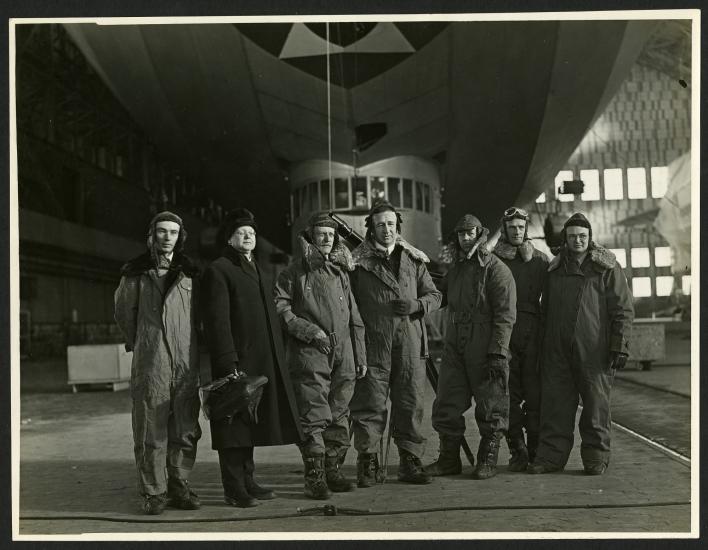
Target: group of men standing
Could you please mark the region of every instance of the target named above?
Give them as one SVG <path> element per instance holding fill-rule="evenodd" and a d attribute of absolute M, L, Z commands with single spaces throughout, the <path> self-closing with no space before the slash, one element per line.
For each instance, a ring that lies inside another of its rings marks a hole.
<path fill-rule="evenodd" d="M 584 403 L 579 425 L 582 440 L 581 455 L 587 474 L 603 474 L 610 460 L 610 390 L 615 369 L 625 366 L 633 308 L 626 278 L 611 252 L 593 242 L 590 224 L 582 214 L 573 214 L 563 226 L 563 247 L 551 262 L 528 239 L 528 213 L 514 206 L 503 213 L 500 240 L 491 252 L 486 245 L 489 231 L 470 213 L 457 222 L 445 250 L 449 268 L 437 286 L 427 269 L 428 257 L 401 237 L 402 215 L 386 200 L 374 202 L 366 218 L 366 237 L 351 253 L 338 236 L 337 223 L 325 214 L 314 215 L 299 236 L 294 261 L 278 276 L 274 291 L 275 308 L 286 336 L 285 353 L 289 378 L 302 432 L 298 443 L 305 469 L 305 496 L 317 499 L 328 499 L 332 492 L 352 491 L 355 485 L 340 470 L 352 439 L 357 455 L 357 486 L 364 489 L 375 483 L 380 469 L 377 456 L 387 423 L 400 458 L 398 480 L 423 485 L 435 476 L 461 474 L 460 451 L 465 432 L 464 414 L 474 401 L 480 440 L 473 477 L 482 480 L 496 475 L 500 444 L 506 438 L 510 452 L 509 470 L 542 473 L 563 470 L 572 447 L 576 412 L 580 397 Z M 195 507 L 199 501 L 186 483 L 199 436 L 195 379 L 181 372 L 194 372 L 195 342 L 171 325 L 175 286 L 183 307 L 189 307 L 187 285 L 193 269 L 182 254 L 166 254 L 149 239 L 149 253 L 125 269 L 116 297 L 116 317 L 134 354 L 133 373 L 133 423 L 141 494 L 164 494 L 178 507 Z M 421 463 L 426 443 L 422 431 L 428 348 L 425 314 L 447 305 L 448 323 L 431 421 L 440 438 L 440 457 L 427 467 Z M 170 353 L 156 354 L 169 366 L 155 382 L 160 389 L 162 414 L 148 419 L 149 398 L 155 394 L 144 374 L 145 347 L 170 348 Z M 181 221 L 164 212 L 151 222 L 151 235 L 160 235 L 164 225 L 178 230 L 174 242 L 185 234 Z M 154 316 L 154 334 L 136 330 L 138 315 Z M 159 281 L 159 270 L 175 262 L 182 267 L 171 281 Z M 189 386 L 188 406 L 177 403 L 184 384 Z M 185 310 L 176 322 L 183 331 L 187 318 L 194 321 Z M 151 274 L 140 280 L 130 274 Z M 192 345 L 175 341 L 186 337 Z"/>

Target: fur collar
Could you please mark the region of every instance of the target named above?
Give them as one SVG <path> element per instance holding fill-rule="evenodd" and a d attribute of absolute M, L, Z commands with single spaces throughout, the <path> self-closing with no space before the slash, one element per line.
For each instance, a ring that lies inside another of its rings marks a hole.
<path fill-rule="evenodd" d="M 616 257 L 611 251 L 604 247 L 591 241 L 589 254 L 590 260 L 602 271 L 613 268 L 616 264 Z M 564 258 L 568 255 L 564 246 L 561 250 L 553 259 L 549 264 L 548 271 L 552 271 L 559 267 Z"/>
<path fill-rule="evenodd" d="M 364 239 L 364 241 L 356 247 L 352 253 L 352 258 L 355 266 L 359 265 L 369 270 L 373 267 L 372 262 L 374 259 L 381 256 L 381 252 L 377 250 L 372 241 L 368 239 Z M 407 251 L 413 260 L 422 263 L 429 263 L 429 258 L 424 252 L 412 246 L 399 235 L 396 241 L 396 245 L 400 245 L 404 251 Z"/>
<path fill-rule="evenodd" d="M 122 266 L 121 271 L 121 276 L 137 276 L 147 272 L 155 267 L 150 252 L 145 253 L 131 260 Z M 193 278 L 199 275 L 199 267 L 191 261 L 189 257 L 181 253 L 175 252 L 169 270 L 174 271 L 182 272 L 186 275 Z"/>
<path fill-rule="evenodd" d="M 305 237 L 304 232 L 298 235 L 298 241 L 300 248 L 300 255 L 297 259 L 301 261 L 306 270 L 311 271 L 324 265 L 325 261 L 323 254 L 310 242 Z M 331 262 L 345 271 L 353 271 L 355 267 L 351 252 L 349 250 L 340 239 L 333 247 L 329 255 Z"/>
<path fill-rule="evenodd" d="M 501 258 L 509 260 L 513 260 L 518 253 L 524 262 L 530 261 L 533 257 L 536 250 L 530 239 L 526 239 L 521 245 L 517 246 L 513 245 L 507 241 L 503 234 L 498 241 L 494 249 L 494 253 Z"/>
<path fill-rule="evenodd" d="M 458 243 L 456 233 L 454 236 L 454 240 L 452 240 L 442 247 L 439 256 L 439 263 L 449 265 L 454 263 L 463 261 L 474 256 L 476 256 L 481 266 L 486 265 L 490 259 L 490 253 L 487 247 L 487 243 L 489 231 L 487 228 L 483 228 L 480 236 L 477 240 L 470 254 L 465 254 L 462 250 Z"/>

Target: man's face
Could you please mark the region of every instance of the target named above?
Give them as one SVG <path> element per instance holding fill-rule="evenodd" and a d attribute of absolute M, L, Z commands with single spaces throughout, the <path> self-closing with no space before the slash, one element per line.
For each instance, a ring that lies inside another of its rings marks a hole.
<path fill-rule="evenodd" d="M 458 231 L 457 233 L 458 241 L 462 250 L 466 253 L 470 251 L 474 245 L 478 235 L 478 231 L 477 227 L 472 227 L 471 229 Z"/>
<path fill-rule="evenodd" d="M 155 227 L 155 241 L 158 252 L 162 254 L 169 254 L 173 251 L 179 237 L 180 227 L 176 222 L 168 221 L 158 221 Z"/>
<path fill-rule="evenodd" d="M 322 254 L 329 254 L 331 251 L 334 243 L 335 231 L 332 227 L 325 227 L 315 226 L 312 231 L 312 235 L 313 243 Z"/>
<path fill-rule="evenodd" d="M 513 219 L 505 222 L 507 238 L 512 245 L 517 246 L 522 245 L 526 229 L 526 221 L 518 218 Z"/>
<path fill-rule="evenodd" d="M 235 230 L 230 240 L 231 246 L 238 251 L 245 254 L 253 250 L 256 245 L 256 233 L 253 227 L 249 226 L 241 226 Z"/>
<path fill-rule="evenodd" d="M 589 244 L 589 229 L 577 226 L 571 226 L 566 228 L 566 242 L 569 252 L 576 254 L 582 254 L 587 251 Z"/>
<path fill-rule="evenodd" d="M 375 240 L 382 245 L 388 247 L 395 243 L 398 234 L 397 229 L 397 221 L 396 214 L 391 211 L 385 211 L 373 215 L 372 220 Z"/>

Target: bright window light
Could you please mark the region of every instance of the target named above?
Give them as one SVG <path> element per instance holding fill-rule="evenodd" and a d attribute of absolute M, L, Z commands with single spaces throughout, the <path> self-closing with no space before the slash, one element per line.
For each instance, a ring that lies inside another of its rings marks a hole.
<path fill-rule="evenodd" d="M 547 193 L 543 192 L 537 198 L 535 202 L 538 203 L 545 203 L 546 201 L 546 194 Z"/>
<path fill-rule="evenodd" d="M 563 181 L 569 181 L 573 180 L 573 172 L 569 170 L 564 170 L 559 172 L 555 179 L 555 188 L 556 198 L 562 202 L 572 202 L 575 196 L 571 194 L 563 194 L 559 193 L 559 189 L 563 186 Z"/>
<path fill-rule="evenodd" d="M 581 199 L 584 201 L 594 201 L 600 199 L 599 176 L 599 171 L 595 169 L 580 170 L 580 178 L 584 183 L 584 191 L 581 195 Z"/>
<path fill-rule="evenodd" d="M 686 295 L 690 295 L 691 291 L 691 276 L 689 275 L 683 275 L 681 278 L 682 290 L 685 296 Z"/>
<path fill-rule="evenodd" d="M 672 265 L 672 256 L 670 247 L 657 247 L 654 249 L 655 267 L 664 267 Z"/>
<path fill-rule="evenodd" d="M 656 296 L 670 296 L 672 292 L 674 280 L 673 276 L 657 276 L 656 279 Z"/>
<path fill-rule="evenodd" d="M 616 257 L 617 261 L 622 268 L 626 268 L 627 266 L 626 259 L 627 261 L 626 250 L 624 249 L 610 249 L 610 250 Z"/>
<path fill-rule="evenodd" d="M 623 193 L 622 170 L 617 168 L 603 170 L 605 199 L 608 200 L 619 200 L 623 199 Z"/>
<path fill-rule="evenodd" d="M 666 193 L 668 185 L 668 169 L 665 165 L 660 167 L 651 167 L 650 171 L 651 183 L 652 198 L 662 198 Z"/>
<path fill-rule="evenodd" d="M 632 280 L 632 293 L 635 298 L 646 297 L 651 296 L 651 281 L 650 277 L 634 277 Z"/>
<path fill-rule="evenodd" d="M 628 194 L 628 199 L 642 199 L 647 197 L 646 178 L 646 172 L 643 167 L 627 168 Z"/>
<path fill-rule="evenodd" d="M 633 268 L 648 267 L 650 266 L 650 256 L 648 248 L 643 247 L 641 248 L 631 248 L 631 265 Z"/>

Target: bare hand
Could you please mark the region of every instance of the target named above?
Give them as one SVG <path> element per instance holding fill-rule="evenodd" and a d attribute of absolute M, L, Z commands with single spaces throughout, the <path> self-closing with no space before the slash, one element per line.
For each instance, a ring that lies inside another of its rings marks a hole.
<path fill-rule="evenodd" d="M 368 370 L 366 365 L 360 365 L 356 367 L 356 378 L 359 379 L 364 378 Z"/>

